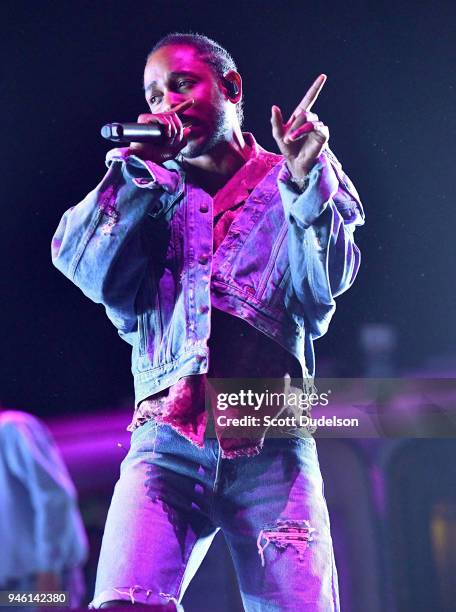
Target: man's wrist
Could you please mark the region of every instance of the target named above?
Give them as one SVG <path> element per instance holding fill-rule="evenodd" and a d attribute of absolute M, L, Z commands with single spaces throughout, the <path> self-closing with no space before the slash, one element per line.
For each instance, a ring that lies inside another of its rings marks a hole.
<path fill-rule="evenodd" d="M 288 168 L 290 176 L 289 180 L 298 191 L 303 192 L 307 187 L 309 183 L 310 175 L 315 163 L 310 166 L 302 167 L 298 170 L 293 168 L 290 164 L 286 163 Z"/>
<path fill-rule="evenodd" d="M 290 173 L 290 181 L 293 185 L 299 192 L 303 192 L 308 187 L 310 176 L 309 174 L 304 175 L 304 176 L 299 178 Z"/>
<path fill-rule="evenodd" d="M 305 191 L 309 184 L 312 167 L 306 172 L 304 173 L 300 171 L 296 173 L 289 169 L 290 177 L 289 179 L 295 189 L 301 193 Z"/>

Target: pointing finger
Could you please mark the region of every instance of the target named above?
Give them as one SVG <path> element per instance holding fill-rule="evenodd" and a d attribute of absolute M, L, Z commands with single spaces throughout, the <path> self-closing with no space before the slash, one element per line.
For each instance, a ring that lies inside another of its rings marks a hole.
<path fill-rule="evenodd" d="M 292 115 L 292 117 L 302 111 L 306 112 L 310 111 L 328 77 L 324 74 L 320 74 L 317 78 L 306 93 L 301 101 L 296 108 Z"/>

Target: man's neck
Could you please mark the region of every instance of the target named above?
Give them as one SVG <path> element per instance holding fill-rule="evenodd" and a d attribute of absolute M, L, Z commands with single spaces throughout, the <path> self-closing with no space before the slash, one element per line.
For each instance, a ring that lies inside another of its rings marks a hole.
<path fill-rule="evenodd" d="M 208 193 L 213 196 L 220 190 L 243 165 L 249 157 L 250 153 L 250 148 L 246 143 L 240 129 L 233 132 L 230 138 L 218 144 L 206 154 L 199 157 L 190 159 L 184 158 L 184 166 L 187 172 L 195 183 L 196 183 Z"/>

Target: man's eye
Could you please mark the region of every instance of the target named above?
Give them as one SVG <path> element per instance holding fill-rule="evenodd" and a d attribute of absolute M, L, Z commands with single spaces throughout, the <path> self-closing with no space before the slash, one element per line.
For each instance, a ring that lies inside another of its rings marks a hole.
<path fill-rule="evenodd" d="M 191 86 L 193 83 L 192 81 L 188 80 L 180 80 L 177 84 L 179 88 Z"/>

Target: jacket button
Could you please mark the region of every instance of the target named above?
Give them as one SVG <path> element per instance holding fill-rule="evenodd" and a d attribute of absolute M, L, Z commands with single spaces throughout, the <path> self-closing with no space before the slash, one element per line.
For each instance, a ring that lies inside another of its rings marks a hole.
<path fill-rule="evenodd" d="M 198 258 L 198 262 L 203 265 L 207 264 L 208 260 L 209 259 L 207 255 L 202 255 Z"/>
<path fill-rule="evenodd" d="M 209 306 L 205 305 L 203 305 L 198 308 L 199 315 L 200 314 L 207 314 L 205 313 L 209 312 Z"/>
<path fill-rule="evenodd" d="M 201 204 L 200 207 L 200 211 L 204 213 L 207 213 L 209 210 L 209 208 L 207 204 Z"/>

